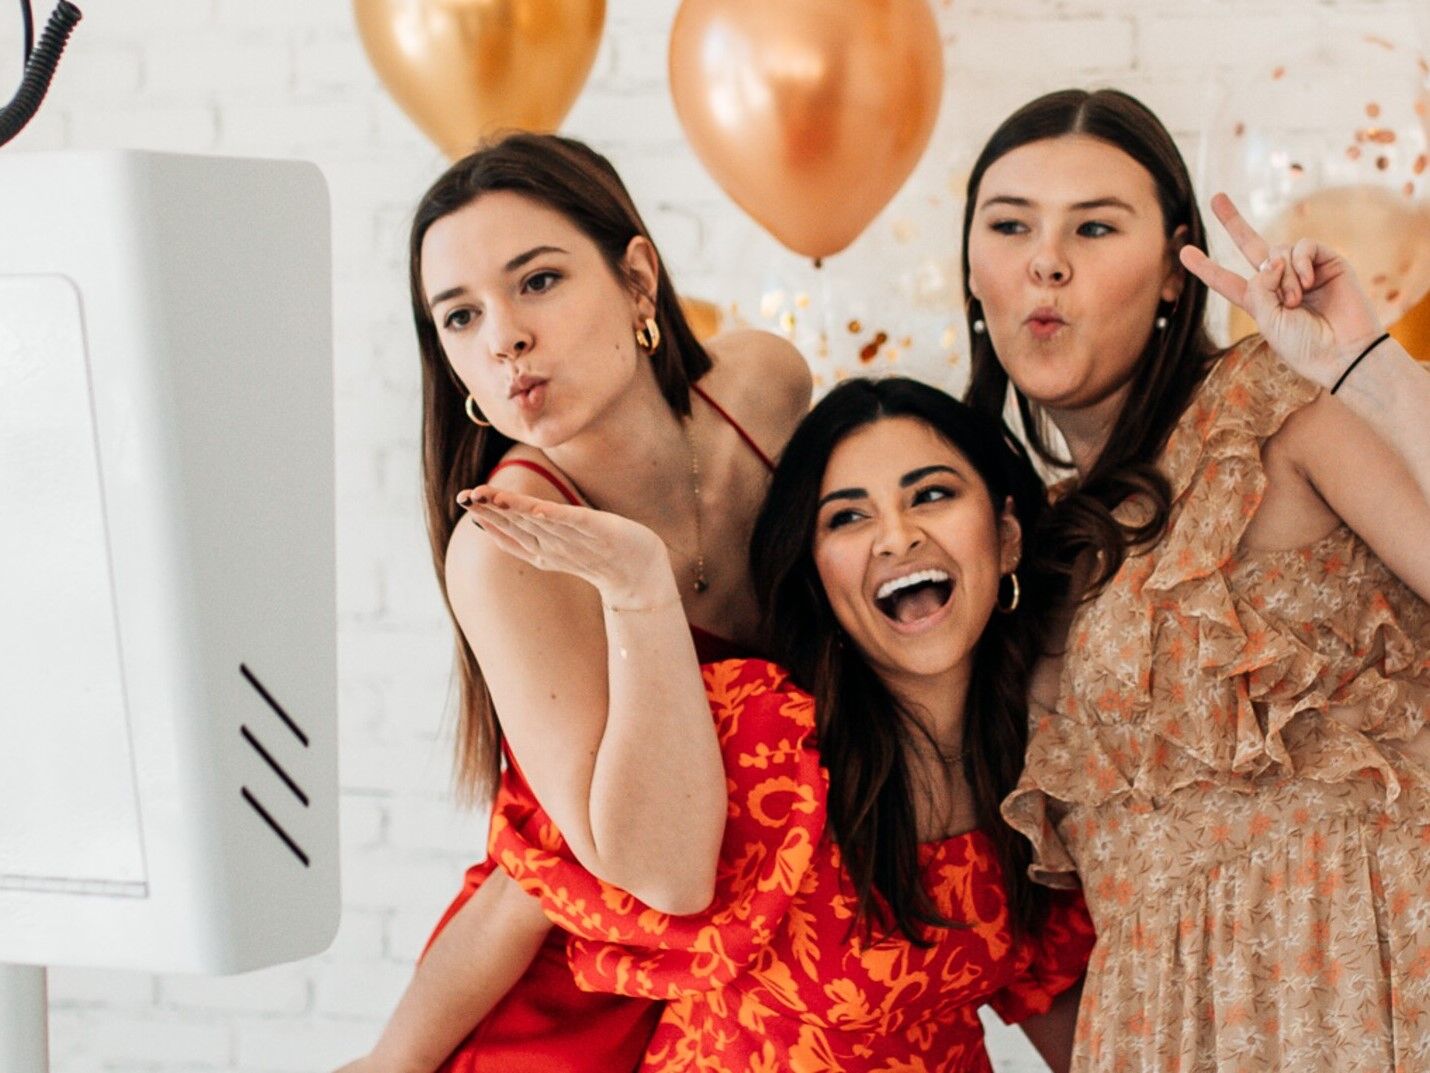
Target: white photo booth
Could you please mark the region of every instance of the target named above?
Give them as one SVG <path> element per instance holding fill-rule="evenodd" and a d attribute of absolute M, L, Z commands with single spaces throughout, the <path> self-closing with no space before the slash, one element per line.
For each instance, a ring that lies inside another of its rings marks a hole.
<path fill-rule="evenodd" d="M 0 1068 L 12 1073 L 45 1069 L 44 965 L 216 973 L 237 972 L 317 953 L 331 941 L 338 918 L 332 343 L 329 214 L 325 183 L 312 164 L 122 152 L 26 153 L 0 150 Z"/>

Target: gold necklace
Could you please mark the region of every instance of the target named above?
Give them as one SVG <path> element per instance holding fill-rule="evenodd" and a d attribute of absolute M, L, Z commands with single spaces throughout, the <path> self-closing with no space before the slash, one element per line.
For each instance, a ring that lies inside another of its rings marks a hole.
<path fill-rule="evenodd" d="M 695 572 L 693 591 L 697 594 L 702 594 L 708 590 L 709 584 L 706 576 L 703 552 L 702 517 L 698 459 L 689 426 L 687 421 L 681 421 L 681 427 L 688 449 L 691 466 L 692 490 L 694 502 L 696 537 Z"/>

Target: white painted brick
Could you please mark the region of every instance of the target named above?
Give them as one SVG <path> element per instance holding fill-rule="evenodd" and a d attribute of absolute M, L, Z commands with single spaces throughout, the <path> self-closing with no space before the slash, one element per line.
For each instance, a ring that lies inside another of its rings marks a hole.
<path fill-rule="evenodd" d="M 1203 9 L 1194 14 L 1177 13 L 1176 8 L 1150 8 L 1137 14 L 1137 64 L 1140 69 L 1152 71 L 1209 71 L 1224 67 L 1244 72 L 1264 65 L 1269 69 L 1277 63 L 1273 56 L 1298 51 L 1317 36 L 1323 14 L 1311 5 L 1298 5 L 1295 10 L 1283 9 L 1279 14 L 1233 14 Z"/>
<path fill-rule="evenodd" d="M 431 853 L 419 856 L 381 846 L 369 849 L 351 851 L 343 859 L 343 887 L 345 904 L 372 909 L 406 902 L 415 891 L 435 892 L 436 897 L 451 897 L 460 885 L 460 872 L 478 857 L 451 855 L 443 857 Z"/>
<path fill-rule="evenodd" d="M 333 1069 L 366 1053 L 370 1050 L 381 1030 L 381 1021 L 375 1018 L 355 1019 L 312 1018 L 302 1021 L 280 1022 L 246 1019 L 236 1019 L 236 1069 L 246 1073 L 311 1073 Z"/>
<path fill-rule="evenodd" d="M 485 845 L 488 826 L 486 816 L 458 809 L 450 800 L 403 795 L 392 799 L 388 805 L 389 835 L 392 844 L 416 851 L 435 850 L 471 861 L 479 859 L 485 855 Z"/>
<path fill-rule="evenodd" d="M 177 152 L 210 152 L 214 149 L 217 135 L 216 114 L 213 108 L 201 106 L 175 106 L 158 108 L 83 108 L 71 112 L 70 143 L 77 148 L 125 148 Z"/>
<path fill-rule="evenodd" d="M 141 1014 L 113 1011 L 102 1016 L 88 1012 L 77 1018 L 51 1024 L 52 1039 L 58 1039 L 63 1031 L 76 1031 L 82 1039 L 77 1053 L 101 1057 L 104 1067 L 124 1062 L 145 1063 L 158 1068 L 182 1064 L 206 1069 L 227 1067 L 232 1059 L 233 1033 L 228 1021 L 211 1014 L 183 1013 L 162 1011 Z"/>
<path fill-rule="evenodd" d="M 374 960 L 366 963 L 328 964 L 316 967 L 314 974 L 315 1010 L 321 1016 L 384 1018 L 389 1015 L 412 977 L 413 965 L 381 960 Z"/>
<path fill-rule="evenodd" d="M 350 29 L 343 33 L 308 34 L 302 39 L 295 51 L 295 90 L 299 95 L 342 93 L 367 105 L 375 97 L 376 77 L 370 66 L 356 33 Z M 288 0 L 281 0 L 284 6 L 301 7 Z"/>
<path fill-rule="evenodd" d="M 683 136 L 673 107 L 664 95 L 652 100 L 649 93 L 606 93 L 590 88 L 577 100 L 561 129 L 594 144 L 607 153 L 612 147 L 652 141 L 669 142 L 679 140 Z"/>
<path fill-rule="evenodd" d="M 1014 20 L 989 14 L 958 19 L 953 25 L 953 41 L 947 64 L 955 71 L 978 71 L 1017 78 L 1027 74 L 1050 80 L 1066 77 L 1061 71 L 1085 77 L 1090 73 L 1129 70 L 1134 62 L 1133 23 L 1127 16 Z"/>
<path fill-rule="evenodd" d="M 346 791 L 391 795 L 399 793 L 435 794 L 448 792 L 451 785 L 451 746 L 446 741 L 393 740 L 391 736 L 345 733 L 340 739 L 339 759 L 341 784 Z M 424 719 L 429 726 L 436 727 L 440 712 L 423 710 L 419 713 L 403 712 L 395 716 L 413 722 Z"/>
<path fill-rule="evenodd" d="M 387 840 L 387 806 L 384 800 L 347 792 L 340 798 L 340 834 L 343 853 L 374 848 Z"/>
<path fill-rule="evenodd" d="M 588 92 L 639 93 L 663 94 L 667 87 L 670 25 L 673 19 L 640 23 L 626 19 L 608 35 L 598 56 L 586 88 Z"/>
<path fill-rule="evenodd" d="M 206 36 L 179 47 L 161 40 L 145 47 L 145 93 L 155 98 L 216 100 L 258 94 L 270 99 L 282 99 L 292 88 L 294 63 L 293 47 L 280 37 L 233 40 Z"/>
<path fill-rule="evenodd" d="M 355 33 L 351 3 L 346 0 L 236 0 L 216 0 L 214 21 L 221 27 L 242 30 L 260 29 L 266 32 L 320 30 L 331 32 L 341 28 Z"/>
<path fill-rule="evenodd" d="M 383 957 L 386 947 L 387 922 L 391 915 L 389 910 L 362 910 L 354 908 L 346 908 L 343 913 L 337 934 L 328 950 L 318 957 L 315 961 L 352 965 L 371 961 Z"/>
<path fill-rule="evenodd" d="M 223 1011 L 287 1015 L 302 1014 L 310 1004 L 310 970 L 302 963 L 290 963 L 243 974 L 230 976 L 166 975 L 159 978 L 159 1005 L 180 1011 Z"/>
<path fill-rule="evenodd" d="M 149 39 L 181 40 L 213 25 L 214 0 L 127 0 L 122 4 L 92 3 L 78 5 L 84 14 L 75 30 L 71 42 L 83 41 L 87 44 L 118 41 L 134 42 Z M 55 5 L 41 1 L 34 4 L 37 35 Z"/>
<path fill-rule="evenodd" d="M 129 1009 L 149 1006 L 153 1003 L 156 992 L 156 979 L 153 975 L 139 972 L 114 970 L 58 967 L 49 970 L 47 979 L 50 1002 L 62 1007 L 91 1007 L 98 1006 Z"/>
<path fill-rule="evenodd" d="M 268 105 L 226 105 L 219 113 L 220 148 L 226 152 L 251 155 L 309 155 L 314 147 L 331 144 L 345 145 L 364 142 L 369 138 L 372 121 L 370 111 L 363 103 L 332 103 L 298 104 L 288 103 Z"/>
<path fill-rule="evenodd" d="M 132 96 L 140 86 L 142 70 L 141 49 L 135 44 L 87 42 L 78 30 L 57 66 L 44 108 L 73 108 L 96 104 L 105 104 Z M 0 54 L 7 54 L 8 42 L 0 45 Z"/>

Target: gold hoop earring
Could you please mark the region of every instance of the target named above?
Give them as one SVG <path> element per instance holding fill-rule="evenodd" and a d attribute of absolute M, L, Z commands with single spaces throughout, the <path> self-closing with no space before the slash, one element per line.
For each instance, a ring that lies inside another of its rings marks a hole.
<path fill-rule="evenodd" d="M 658 324 L 654 318 L 646 317 L 643 326 L 635 330 L 635 338 L 639 347 L 647 353 L 653 353 L 659 347 L 661 340 L 661 332 Z"/>
<path fill-rule="evenodd" d="M 999 596 L 995 601 L 999 611 L 1006 614 L 1010 614 L 1016 610 L 1019 605 L 1021 595 L 1019 581 L 1015 570 L 1004 576 L 1010 579 L 1012 587 L 1012 596 L 1006 607 L 1001 600 L 1001 579 Z"/>
<path fill-rule="evenodd" d="M 466 398 L 465 405 L 465 411 L 467 416 L 471 422 L 479 427 L 486 428 L 492 427 L 491 422 L 485 420 L 480 417 L 473 396 L 469 394 Z"/>

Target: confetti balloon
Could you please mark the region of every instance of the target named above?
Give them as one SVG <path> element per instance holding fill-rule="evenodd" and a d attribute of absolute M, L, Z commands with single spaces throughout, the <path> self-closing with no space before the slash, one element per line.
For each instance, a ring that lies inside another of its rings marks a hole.
<path fill-rule="evenodd" d="M 1430 291 L 1430 173 L 1426 173 L 1430 139 L 1430 91 L 1425 60 L 1407 45 L 1376 35 L 1364 35 L 1258 66 L 1226 89 L 1210 123 L 1204 191 L 1229 193 L 1252 224 L 1272 243 L 1290 243 L 1303 236 L 1323 241 L 1348 258 L 1387 325 L 1396 322 Z M 1234 310 L 1232 335 L 1243 334 L 1250 324 Z"/>

